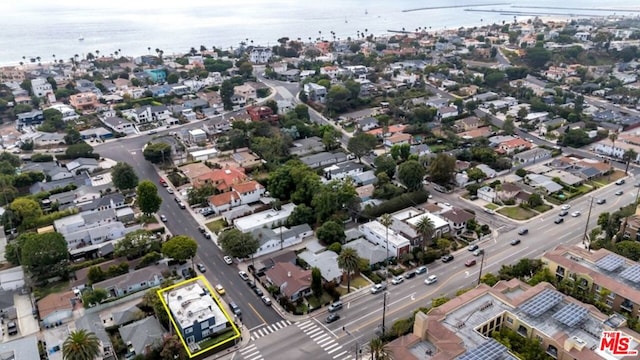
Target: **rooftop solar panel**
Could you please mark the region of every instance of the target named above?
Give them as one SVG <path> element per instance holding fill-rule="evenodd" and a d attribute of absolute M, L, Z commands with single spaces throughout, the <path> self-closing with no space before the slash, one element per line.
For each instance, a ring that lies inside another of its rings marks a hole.
<path fill-rule="evenodd" d="M 530 300 L 520 306 L 521 310 L 531 316 L 536 317 L 540 316 L 545 312 L 553 307 L 557 304 L 562 301 L 563 295 L 557 291 L 549 289 L 545 289 L 537 295 Z"/>
<path fill-rule="evenodd" d="M 503 359 L 507 353 L 508 349 L 503 345 L 498 342 L 494 339 L 487 340 L 488 341 L 458 357 L 458 360 L 496 360 Z"/>
<path fill-rule="evenodd" d="M 584 320 L 588 313 L 587 309 L 579 305 L 572 303 L 570 303 L 551 316 L 556 320 L 569 327 L 573 327 L 575 326 Z"/>
<path fill-rule="evenodd" d="M 620 276 L 625 279 L 632 282 L 636 283 L 640 282 L 640 265 L 634 265 L 632 266 L 627 268 L 620 273 Z"/>
<path fill-rule="evenodd" d="M 602 269 L 609 271 L 614 271 L 624 264 L 625 260 L 621 257 L 613 254 L 609 254 L 596 262 L 596 265 Z"/>

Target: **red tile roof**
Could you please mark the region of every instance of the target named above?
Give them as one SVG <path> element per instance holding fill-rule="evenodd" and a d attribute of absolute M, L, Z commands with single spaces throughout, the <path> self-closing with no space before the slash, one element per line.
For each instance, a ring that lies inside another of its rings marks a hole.
<path fill-rule="evenodd" d="M 197 177 L 198 178 L 193 179 L 193 185 L 196 187 L 209 183 L 214 184 L 218 190 L 223 191 L 231 190 L 231 185 L 247 181 L 248 179 L 242 168 L 234 168 L 228 167 L 224 169 L 214 169 L 210 172 Z"/>
<path fill-rule="evenodd" d="M 70 299 L 77 297 L 72 290 L 64 293 L 56 293 L 48 295 L 43 298 L 37 302 L 38 309 L 40 318 L 43 319 L 50 314 L 56 311 L 61 310 L 73 310 L 73 306 Z"/>
<path fill-rule="evenodd" d="M 232 187 L 235 191 L 241 194 L 242 194 L 254 191 L 258 189 L 262 189 L 264 188 L 261 184 L 256 181 L 249 181 L 242 183 L 238 184 L 234 184 Z"/>
<path fill-rule="evenodd" d="M 211 196 L 208 198 L 208 202 L 213 205 L 217 207 L 219 207 L 226 204 L 230 204 L 235 200 L 239 199 L 241 197 L 240 196 L 237 192 L 233 191 L 228 191 L 230 192 L 226 192 Z"/>
<path fill-rule="evenodd" d="M 280 287 L 285 284 L 284 293 L 287 297 L 291 297 L 291 295 L 300 290 L 311 286 L 311 270 L 304 270 L 291 263 L 286 262 L 284 263 L 276 263 L 274 267 L 266 272 L 266 275 L 274 285 Z"/>

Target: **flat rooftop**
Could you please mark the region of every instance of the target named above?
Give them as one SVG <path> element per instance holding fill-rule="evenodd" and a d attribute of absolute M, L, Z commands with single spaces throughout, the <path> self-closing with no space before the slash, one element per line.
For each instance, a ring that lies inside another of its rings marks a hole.
<path fill-rule="evenodd" d="M 293 203 L 288 204 L 281 205 L 281 210 L 277 210 L 271 209 L 236 219 L 233 222 L 236 227 L 239 230 L 243 232 L 248 232 L 263 227 L 264 225 L 268 225 L 284 221 L 288 218 L 296 207 Z"/>
<path fill-rule="evenodd" d="M 216 325 L 226 322 L 227 320 L 223 312 L 218 306 L 212 297 L 213 295 L 204 290 L 203 286 L 196 282 L 192 282 L 182 287 L 175 288 L 168 291 L 163 292 L 163 296 L 167 305 L 171 311 L 174 321 L 183 329 L 193 326 L 195 322 L 202 322 L 213 318 Z"/>

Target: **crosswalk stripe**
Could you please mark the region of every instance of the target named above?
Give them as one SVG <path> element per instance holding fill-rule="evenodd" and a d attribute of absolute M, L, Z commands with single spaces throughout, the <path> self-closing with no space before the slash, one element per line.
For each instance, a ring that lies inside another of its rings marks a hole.
<path fill-rule="evenodd" d="M 343 355 L 347 354 L 347 351 L 344 351 L 340 353 L 334 356 L 333 355 L 333 359 L 336 359 L 340 357 L 341 356 L 345 356 Z"/>
<path fill-rule="evenodd" d="M 286 325 L 288 326 L 292 324 L 291 321 L 287 320 L 285 320 Z"/>
<path fill-rule="evenodd" d="M 256 350 L 250 353 L 244 354 L 242 355 L 245 357 L 251 357 L 257 355 L 255 354 L 260 355 L 260 354 L 259 350 L 255 349 Z"/>
<path fill-rule="evenodd" d="M 245 360 L 262 360 L 263 358 L 261 354 L 258 354 L 254 357 L 248 358 Z"/>
<path fill-rule="evenodd" d="M 330 348 L 332 347 L 329 347 L 325 349 L 328 353 L 329 354 L 331 354 L 341 349 L 342 349 L 342 345 L 341 347 L 340 345 L 336 343 L 337 347 L 333 347 L 333 349 Z"/>
<path fill-rule="evenodd" d="M 327 337 L 320 340 L 316 340 L 316 343 L 322 347 L 324 347 L 330 343 L 334 341 L 334 340 L 329 337 Z"/>
<path fill-rule="evenodd" d="M 274 326 L 276 325 L 270 325 L 266 327 L 269 329 L 269 332 L 272 332 L 277 330 L 278 329 Z M 273 328 L 271 327 L 273 326 Z"/>
<path fill-rule="evenodd" d="M 256 345 L 254 344 L 252 344 L 246 347 L 241 350 L 240 351 L 241 354 L 244 354 L 256 348 Z"/>
<path fill-rule="evenodd" d="M 277 322 L 279 323 L 275 323 L 274 326 L 274 327 L 278 327 L 276 328 L 281 329 L 287 326 L 286 324 L 282 324 L 282 322 Z"/>
<path fill-rule="evenodd" d="M 316 325 L 314 324 L 310 321 L 308 321 L 304 323 L 300 323 L 299 322 L 298 327 L 304 330 L 305 329 L 311 326 L 312 326 Z"/>
<path fill-rule="evenodd" d="M 322 334 L 315 337 L 316 338 L 311 338 L 317 343 L 318 343 L 325 340 L 326 339 L 330 339 L 330 336 L 327 334 L 323 332 Z"/>
<path fill-rule="evenodd" d="M 309 332 L 305 331 L 305 332 L 308 336 L 312 337 L 324 331 L 320 328 L 317 327 L 312 330 L 308 331 Z"/>

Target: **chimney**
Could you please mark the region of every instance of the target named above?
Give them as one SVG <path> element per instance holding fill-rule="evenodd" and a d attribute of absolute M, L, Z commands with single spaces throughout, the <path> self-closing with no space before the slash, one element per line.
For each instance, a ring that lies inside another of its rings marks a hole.
<path fill-rule="evenodd" d="M 290 271 L 287 273 L 287 277 L 289 277 L 289 279 L 292 275 Z"/>

